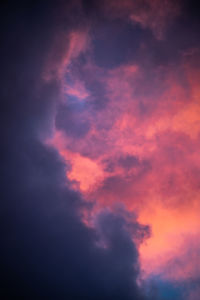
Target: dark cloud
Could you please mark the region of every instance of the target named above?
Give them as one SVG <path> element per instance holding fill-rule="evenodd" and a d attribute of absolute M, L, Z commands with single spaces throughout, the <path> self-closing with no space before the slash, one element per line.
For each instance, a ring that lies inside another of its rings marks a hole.
<path fill-rule="evenodd" d="M 80 138 L 85 136 L 88 132 L 90 128 L 90 124 L 89 122 L 84 116 L 81 112 L 77 112 L 77 109 L 79 109 L 78 105 L 74 106 L 64 105 L 60 104 L 57 110 L 56 120 L 55 124 L 57 129 L 60 129 L 67 133 L 68 135 L 76 138 Z"/>
<path fill-rule="evenodd" d="M 138 158 L 135 156 L 128 155 L 125 157 L 120 157 L 118 161 L 119 165 L 123 166 L 126 169 L 131 169 L 131 168 L 140 166 L 140 162 Z"/>
<path fill-rule="evenodd" d="M 124 228 L 125 219 L 116 215 L 100 216 L 99 225 L 109 242 L 109 247 L 105 250 L 94 246 L 98 239 L 94 230 L 87 229 L 79 219 L 78 211 L 83 204 L 79 196 L 65 187 L 63 180 L 63 166 L 56 154 L 44 147 L 34 139 L 25 142 L 19 137 L 18 144 L 12 143 L 12 150 L 9 157 L 10 163 L 6 165 L 8 176 L 4 177 L 1 207 L 3 225 L 4 230 L 1 236 L 1 253 L 2 295 L 7 299 L 19 297 L 23 299 L 80 299 L 84 298 L 91 299 L 130 299 L 143 299 L 136 284 L 139 269 L 133 267 L 138 265 L 137 256 L 137 250 L 130 237 Z M 109 236 L 105 230 L 109 231 Z"/>
<path fill-rule="evenodd" d="M 103 78 L 105 77 L 105 70 L 102 68 L 93 68 L 94 66 L 89 67 L 87 66 L 91 64 L 91 56 L 93 56 L 93 54 L 86 51 L 85 53 L 81 53 L 77 59 L 71 63 L 69 68 L 70 76 L 67 77 L 69 81 L 69 79 L 80 79 L 84 84 L 90 96 L 85 101 L 85 109 L 93 109 L 94 111 L 104 109 L 109 101 L 105 84 L 102 79 Z M 72 78 L 69 77 L 71 76 Z"/>
<path fill-rule="evenodd" d="M 117 160 L 117 158 L 103 160 L 103 162 L 105 166 L 105 170 L 108 172 L 114 172 L 116 168 L 120 167 L 124 169 L 127 175 L 127 179 L 130 178 L 130 174 L 134 177 L 135 179 L 151 169 L 151 166 L 150 161 L 145 160 L 141 160 L 136 156 L 130 155 L 126 155 L 124 156 L 120 156 Z M 106 182 L 110 182 L 110 178 L 109 176 L 106 180 Z M 130 170 L 130 173 L 129 175 L 128 173 Z M 133 174 L 131 171 L 134 171 Z M 113 180 L 112 178 L 111 182 Z"/>
<path fill-rule="evenodd" d="M 48 2 L 48 9 L 37 1 L 29 5 L 16 7 L 6 6 L 5 13 L 11 18 L 5 20 L 6 25 L 3 57 L 5 73 L 1 78 L 3 85 L 1 101 L 2 112 L 1 119 L 1 141 L 3 146 L 1 150 L 1 240 L 1 299 L 8 299 L 144 299 L 136 283 L 139 273 L 137 248 L 125 228 L 126 219 L 117 215 L 99 216 L 99 226 L 109 242 L 109 247 L 105 249 L 95 246 L 98 240 L 98 235 L 95 230 L 87 228 L 80 220 L 80 210 L 85 206 L 79 194 L 72 191 L 67 186 L 65 175 L 65 167 L 61 159 L 55 151 L 42 144 L 39 138 L 39 133 L 48 133 L 48 128 L 51 124 L 54 113 L 56 96 L 59 96 L 59 85 L 56 80 L 41 85 L 42 67 L 52 41 L 51 35 L 54 35 L 54 26 L 58 26 L 51 14 L 55 7 Z M 76 124 L 68 119 L 67 126 L 72 126 L 76 133 Z M 105 227 L 109 227 L 109 233 Z"/>
<path fill-rule="evenodd" d="M 148 33 L 139 27 L 135 25 L 118 20 L 117 21 L 113 20 L 102 20 L 93 30 L 92 35 L 93 39 L 94 55 L 95 61 L 98 66 L 108 69 L 110 68 L 114 68 L 131 61 L 135 61 L 138 57 L 138 53 L 140 50 L 140 46 L 141 42 Z"/>

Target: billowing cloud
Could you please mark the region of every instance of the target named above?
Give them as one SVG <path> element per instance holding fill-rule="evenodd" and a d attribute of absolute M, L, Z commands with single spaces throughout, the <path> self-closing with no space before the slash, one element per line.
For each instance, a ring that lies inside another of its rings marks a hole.
<path fill-rule="evenodd" d="M 4 147 L 1 152 L 1 172 L 2 176 L 1 213 L 2 217 L 1 236 L 1 298 L 8 299 L 19 298 L 26 299 L 117 299 L 145 299 L 144 293 L 139 287 L 137 283 L 140 273 L 137 244 L 132 239 L 131 231 L 139 243 L 149 231 L 148 227 L 143 227 L 135 220 L 132 224 L 132 218 L 128 221 L 120 211 L 99 211 L 95 218 L 96 228 L 90 228 L 83 223 L 81 218 L 82 212 L 87 206 L 81 194 L 72 189 L 70 181 L 66 177 L 66 167 L 61 156 L 51 147 L 45 145 L 43 140 L 47 138 L 52 132 L 58 99 L 62 102 L 62 79 L 59 83 L 59 77 L 48 79 L 44 77 L 44 68 L 46 64 L 46 54 L 54 40 L 53 35 L 56 24 L 48 24 L 49 13 L 56 8 L 48 2 L 48 11 L 41 9 L 40 4 L 35 3 L 31 9 L 31 14 L 34 20 L 28 18 L 23 20 L 26 24 L 20 43 L 16 44 L 15 51 L 18 55 L 14 56 L 10 44 L 15 41 L 7 30 L 3 48 L 7 53 L 4 63 L 6 73 L 2 78 L 3 89 L 1 123 L 2 127 L 1 134 Z M 5 14 L 14 17 L 13 24 L 16 36 L 21 36 L 21 24 L 17 18 L 30 13 L 29 6 L 15 7 L 15 12 L 7 5 L 5 9 Z M 14 69 L 18 75 L 10 88 L 11 81 L 7 79 Z M 25 53 L 23 53 L 24 44 L 28 45 Z M 38 15 L 38 4 L 41 11 L 41 15 Z M 81 137 L 76 134 L 72 138 L 76 139 Z M 102 246 L 102 241 L 106 241 L 106 247 Z M 35 39 L 30 36 L 31 32 L 35 35 Z M 6 18 L 5 25 L 10 26 Z M 63 129 L 59 122 L 55 124 Z M 37 25 L 34 23 L 37 16 Z M 66 62 L 61 59 L 61 63 Z"/>
<path fill-rule="evenodd" d="M 199 27 L 196 16 L 186 0 L 181 6 L 179 1 L 117 1 L 81 1 L 35 4 L 30 9 L 25 5 L 14 10 L 9 5 L 5 7 L 5 31 L 4 64 L 6 72 L 2 79 L 4 108 L 1 120 L 4 130 L 2 138 L 6 150 L 2 155 L 3 186 L 2 209 L 4 228 L 2 235 L 2 255 L 4 291 L 8 299 L 12 297 L 59 299 L 170 299 L 197 300 L 199 277 L 199 213 L 200 209 L 199 192 L 200 161 L 199 154 L 200 111 L 199 98 L 199 43 L 197 39 Z M 14 35 L 10 31 L 9 18 L 13 20 Z"/>
<path fill-rule="evenodd" d="M 73 137 L 67 130 L 67 126 L 63 129 L 57 126 L 54 137 L 48 142 L 55 146 L 71 168 L 67 172 L 67 177 L 72 181 L 72 185 L 81 192 L 87 201 L 95 201 L 94 215 L 102 207 L 115 207 L 115 203 L 123 203 L 129 211 L 135 211 L 141 223 L 151 225 L 152 236 L 140 245 L 140 259 L 145 277 L 151 274 L 161 274 L 164 278 L 181 281 L 198 276 L 195 270 L 197 256 L 193 255 L 193 263 L 187 253 L 191 253 L 192 249 L 198 249 L 194 244 L 188 243 L 188 237 L 194 235 L 194 240 L 199 234 L 199 186 L 198 182 L 199 166 L 198 150 L 199 146 L 199 93 L 197 80 L 200 67 L 194 65 L 194 61 L 199 55 L 197 49 L 180 51 L 178 62 L 171 64 L 151 64 L 151 57 L 146 56 L 146 49 L 137 60 L 123 61 L 107 68 L 95 58 L 96 48 L 91 46 L 89 57 L 86 52 L 84 64 L 79 60 L 70 66 L 75 78 L 83 83 L 88 92 L 87 97 L 80 103 L 76 101 L 78 109 L 74 115 L 77 125 L 85 119 L 90 123 L 88 130 L 82 137 Z M 96 98 L 100 102 L 104 98 L 101 110 L 93 106 L 93 80 L 103 87 L 96 92 L 103 98 Z M 66 97 L 66 106 L 71 107 L 71 101 Z M 141 36 L 141 44 L 146 43 L 145 36 Z M 81 130 L 84 130 L 84 124 L 80 123 Z M 154 44 L 146 44 L 147 49 Z M 142 57 L 146 58 L 145 64 Z"/>

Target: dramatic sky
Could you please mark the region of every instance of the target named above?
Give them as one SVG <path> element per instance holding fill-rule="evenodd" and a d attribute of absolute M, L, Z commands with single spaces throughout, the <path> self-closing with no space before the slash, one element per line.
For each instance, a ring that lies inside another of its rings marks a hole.
<path fill-rule="evenodd" d="M 195 2 L 187 0 L 54 0 L 44 1 L 6 1 L 1 6 L 1 117 L 1 190 L 0 213 L 1 218 L 0 247 L 1 280 L 0 299 L 117 300 L 200 300 L 200 7 Z"/>

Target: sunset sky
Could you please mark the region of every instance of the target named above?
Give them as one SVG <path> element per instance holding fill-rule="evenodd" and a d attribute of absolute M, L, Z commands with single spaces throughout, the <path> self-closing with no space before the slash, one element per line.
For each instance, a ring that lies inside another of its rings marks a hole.
<path fill-rule="evenodd" d="M 1 268 L 3 277 L 0 297 L 4 299 L 129 300 L 200 300 L 200 7 L 195 2 L 187 0 L 89 0 L 51 1 L 6 1 L 2 6 L 1 18 L 2 40 L 1 111 L 2 171 L 1 230 Z"/>

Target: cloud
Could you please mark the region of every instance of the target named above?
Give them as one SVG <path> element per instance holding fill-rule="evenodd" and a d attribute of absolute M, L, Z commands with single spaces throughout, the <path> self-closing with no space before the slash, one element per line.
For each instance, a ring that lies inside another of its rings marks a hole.
<path fill-rule="evenodd" d="M 15 56 L 10 48 L 10 38 L 8 30 L 4 43 L 4 50 L 8 50 L 4 63 L 6 73 L 2 80 L 4 84 L 2 92 L 6 98 L 1 103 L 4 108 L 1 120 L 2 129 L 1 134 L 4 148 L 1 154 L 2 189 L 1 204 L 2 225 L 1 230 L 1 296 L 5 299 L 17 298 L 40 299 L 117 299 L 144 299 L 143 294 L 136 282 L 139 275 L 138 256 L 137 248 L 126 228 L 126 220 L 121 214 L 107 214 L 99 212 L 98 217 L 98 228 L 109 243 L 107 249 L 97 246 L 98 236 L 97 231 L 84 225 L 81 219 L 81 212 L 86 206 L 80 193 L 73 191 L 70 186 L 70 182 L 66 180 L 66 167 L 60 155 L 51 147 L 43 143 L 43 138 L 52 134 L 55 111 L 57 100 L 62 98 L 62 85 L 55 77 L 47 81 L 43 81 L 43 67 L 46 61 L 46 54 L 52 41 L 51 37 L 54 33 L 54 19 L 47 23 L 50 14 L 54 9 L 54 5 L 48 4 L 48 13 L 45 6 L 38 16 L 38 2 L 30 8 L 26 6 L 20 7 L 11 13 L 16 36 L 21 36 L 21 26 L 17 18 L 30 13 L 32 18 L 23 18 L 24 25 L 24 31 L 19 42 L 15 46 Z M 7 79 L 14 69 L 17 76 L 10 89 L 11 81 Z M 25 53 L 19 56 L 25 45 L 28 45 Z M 109 226 L 109 235 L 106 230 L 105 223 Z M 66 125 L 70 125 L 74 128 L 73 120 Z M 10 13 L 9 5 L 4 12 Z M 133 228 L 140 225 L 135 221 Z"/>
<path fill-rule="evenodd" d="M 108 16 L 117 18 L 119 17 L 123 18 L 127 18 L 134 23 L 138 23 L 142 28 L 148 28 L 152 30 L 152 31 L 158 39 L 161 39 L 167 27 L 180 12 L 179 2 L 169 1 L 152 0 L 138 1 L 128 0 L 124 1 L 118 0 L 114 0 L 107 3 L 105 0 L 104 4 L 104 8 Z"/>
<path fill-rule="evenodd" d="M 112 210 L 116 203 L 123 202 L 128 211 L 135 211 L 141 224 L 149 224 L 152 231 L 151 237 L 139 246 L 140 260 L 146 278 L 152 274 L 162 274 L 163 278 L 173 281 L 175 277 L 179 277 L 179 281 L 189 279 L 187 269 L 189 258 L 183 255 L 182 250 L 185 246 L 188 252 L 193 246 L 188 245 L 186 235 L 198 234 L 199 188 L 198 182 L 199 174 L 198 142 L 199 130 L 199 89 L 198 85 L 199 67 L 195 62 L 199 56 L 198 50 L 194 50 L 188 52 L 180 51 L 178 60 L 171 59 L 171 47 L 169 53 L 169 61 L 152 63 L 151 56 L 145 56 L 145 50 L 136 62 L 130 58 L 128 62 L 121 61 L 107 68 L 99 64 L 99 60 L 93 59 L 96 51 L 91 42 L 90 56 L 85 56 L 84 64 L 79 57 L 72 65 L 71 69 L 80 81 L 83 81 L 89 92 L 83 116 L 90 122 L 90 128 L 84 138 L 76 138 L 57 130 L 50 142 L 59 152 L 66 162 L 70 163 L 71 168 L 67 173 L 67 177 L 88 202 L 95 202 L 93 216 L 102 208 L 108 207 Z M 102 104 L 101 108 L 93 106 L 93 82 L 103 88 L 97 90 L 97 101 Z M 146 48 L 154 53 L 154 44 L 146 43 Z M 180 268 L 175 263 L 177 257 L 184 274 L 180 275 Z M 75 115 L 77 125 L 81 115 L 78 111 Z M 173 274 L 166 266 L 172 261 Z M 193 273 L 197 277 L 193 263 L 189 263 Z M 106 104 L 102 99 L 107 99 Z M 170 38 L 166 43 L 170 43 Z"/>
<path fill-rule="evenodd" d="M 1 170 L 3 191 L 1 205 L 2 216 L 1 255 L 4 291 L 8 297 L 60 299 L 64 298 L 83 299 L 171 299 L 195 299 L 198 293 L 199 273 L 198 266 L 199 248 L 195 241 L 199 236 L 199 84 L 199 45 L 197 39 L 199 26 L 194 12 L 191 8 L 174 21 L 179 11 L 178 2 L 142 1 L 114 1 L 99 3 L 95 1 L 49 2 L 36 2 L 29 7 L 25 4 L 13 6 L 5 5 L 2 19 L 5 30 L 2 52 L 4 74 L 1 78 L 2 90 L 1 142 L 3 141 Z"/>

